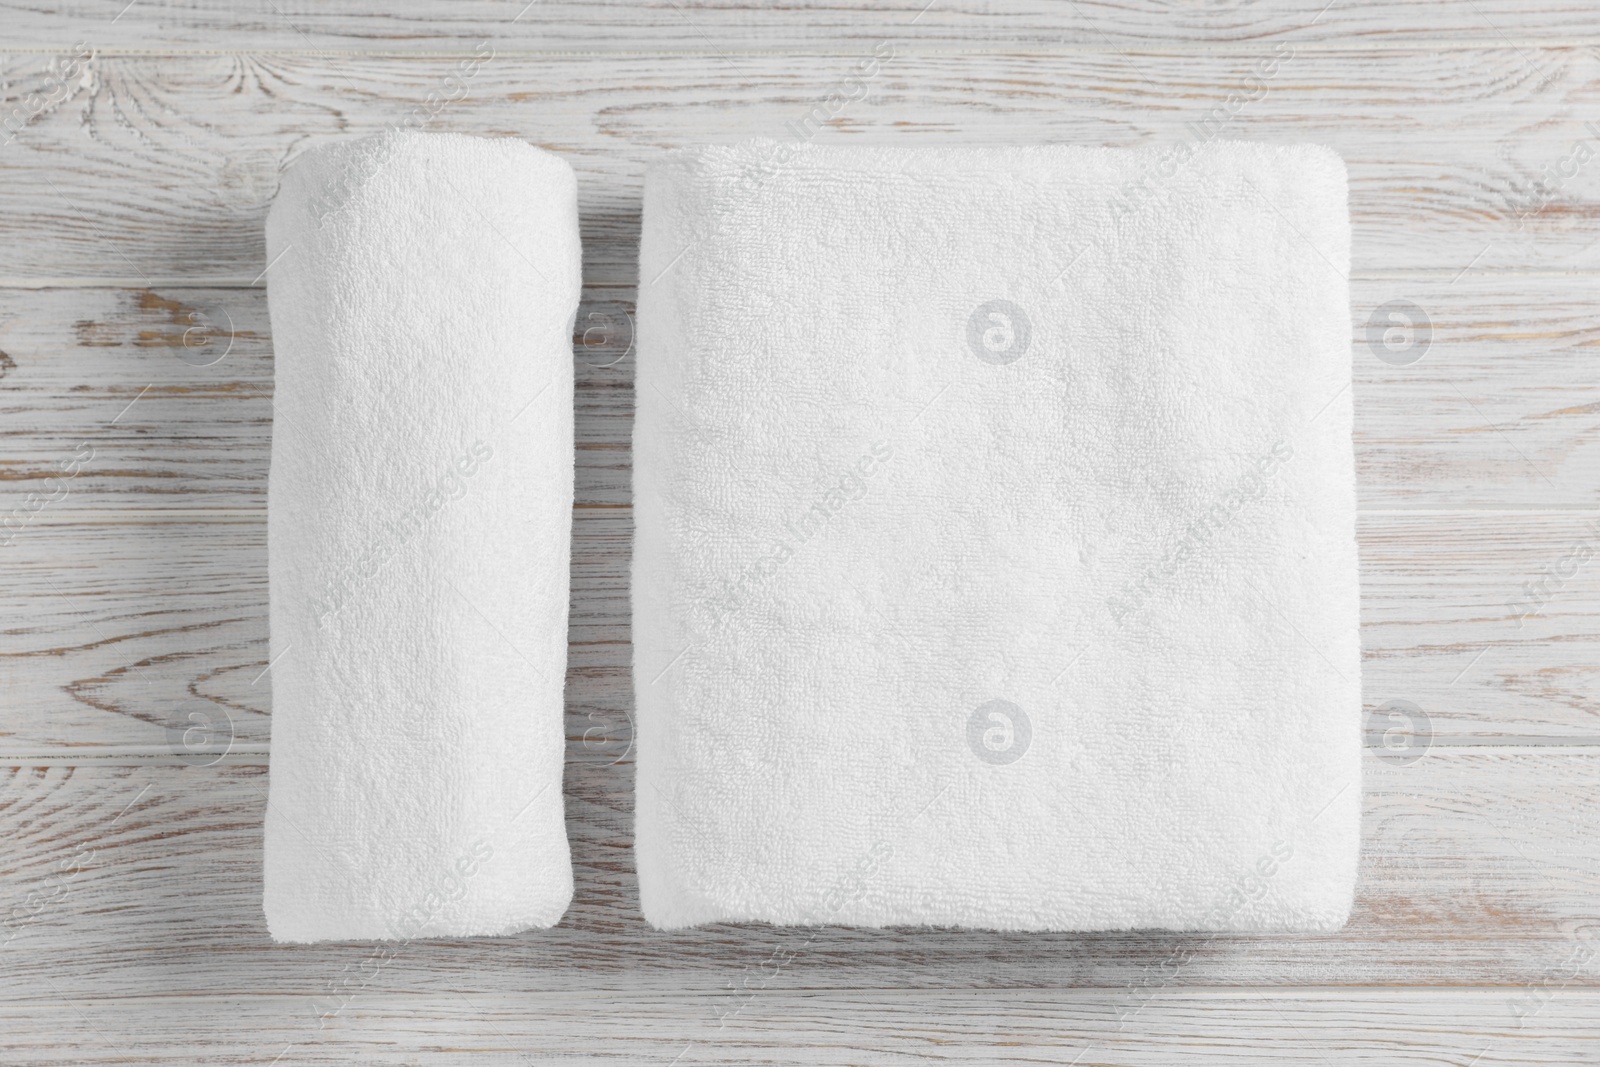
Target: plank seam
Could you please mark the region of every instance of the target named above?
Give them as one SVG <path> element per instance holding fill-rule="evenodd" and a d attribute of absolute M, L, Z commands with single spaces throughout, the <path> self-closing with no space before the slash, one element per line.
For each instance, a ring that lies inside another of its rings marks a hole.
<path fill-rule="evenodd" d="M 140 766 L 189 766 L 193 763 L 177 756 L 164 746 L 135 746 L 106 746 L 98 750 L 63 749 L 52 752 L 0 752 L 0 767 L 117 765 L 123 763 Z M 1559 756 L 1589 759 L 1600 758 L 1600 738 L 1584 737 L 1574 739 L 1509 737 L 1500 743 L 1492 739 L 1436 737 L 1432 739 L 1428 755 L 1472 756 L 1482 754 L 1499 756 L 1518 755 Z M 209 766 L 267 767 L 270 763 L 270 750 L 267 744 L 239 745 Z M 568 707 L 568 714 L 581 714 L 581 708 Z M 571 738 L 568 743 L 576 743 L 582 739 Z"/>
<path fill-rule="evenodd" d="M 919 47 L 914 44 L 901 45 L 893 33 L 867 34 L 827 47 L 774 48 L 582 49 L 496 48 L 495 58 L 628 58 L 649 59 L 754 57 L 859 59 L 862 48 L 884 37 L 897 40 L 897 54 L 911 56 L 1005 56 L 1126 55 L 1131 56 L 1256 54 L 1304 30 L 1305 26 L 1290 26 L 1253 40 L 1163 46 L 1133 40 L 1123 45 L 1036 45 L 1025 42 L 981 47 Z M 1569 51 L 1600 46 L 1600 36 L 1513 40 L 1501 37 L 1479 39 L 1324 42 L 1295 44 L 1297 54 L 1357 55 L 1362 54 L 1433 54 L 1466 51 Z M 443 60 L 467 58 L 478 55 L 468 45 L 457 49 L 404 50 L 352 48 L 272 48 L 260 49 L 196 48 L 94 48 L 95 55 L 102 58 L 297 57 Z M 74 44 L 55 46 L 27 46 L 6 48 L 0 54 L 52 56 L 76 52 Z M 493 39 L 493 32 L 476 36 Z M 959 28 L 945 32 L 964 34 Z"/>
<path fill-rule="evenodd" d="M 98 288 L 138 290 L 171 289 L 267 289 L 266 283 L 241 275 L 185 275 L 145 279 L 126 276 L 39 277 L 21 276 L 0 276 L 0 290 L 33 291 L 43 289 L 91 289 Z M 1352 282 L 1389 282 L 1455 280 L 1464 274 L 1459 267 L 1433 268 L 1387 268 L 1353 269 L 1348 276 Z M 1466 273 L 1472 279 L 1501 279 L 1566 278 L 1589 279 L 1600 277 L 1600 267 L 1563 270 L 1520 269 L 1474 269 Z M 622 287 L 606 284 L 607 291 L 616 291 Z"/>

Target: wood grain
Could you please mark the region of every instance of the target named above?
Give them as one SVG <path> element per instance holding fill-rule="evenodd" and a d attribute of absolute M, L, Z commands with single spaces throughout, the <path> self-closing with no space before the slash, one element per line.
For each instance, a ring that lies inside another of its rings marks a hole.
<path fill-rule="evenodd" d="M 227 709 L 239 746 L 265 746 L 271 677 L 257 679 L 266 661 L 264 498 L 271 392 L 270 338 L 261 289 L 149 289 L 0 290 L 0 342 L 7 354 L 2 388 L 13 429 L 0 477 L 11 581 L 0 595 L 22 623 L 0 636 L 0 653 L 11 663 L 14 709 L 0 725 L 0 751 L 23 755 L 86 746 L 166 748 L 165 725 L 192 708 Z M 1587 278 L 1539 278 L 1537 298 L 1517 278 L 1367 279 L 1356 284 L 1357 310 L 1401 297 L 1425 307 L 1435 325 L 1428 353 L 1412 367 L 1392 367 L 1374 356 L 1359 325 L 1351 346 L 1357 374 L 1358 447 L 1363 503 L 1380 509 L 1362 522 L 1367 703 L 1409 699 L 1429 712 L 1439 744 L 1596 739 L 1594 567 L 1552 577 L 1551 570 L 1594 537 L 1596 514 L 1564 509 L 1595 504 L 1595 411 L 1571 400 L 1586 385 L 1596 330 Z M 624 728 L 629 710 L 627 580 L 633 356 L 629 354 L 631 291 L 592 287 L 578 323 L 578 472 L 570 699 L 577 730 Z M 1559 505 L 1557 510 L 1403 515 L 1389 510 L 1451 502 Z M 60 465 L 87 443 L 93 454 L 73 478 L 61 479 Z M 29 494 L 64 494 L 30 511 Z M 1540 584 L 1542 600 L 1526 600 L 1528 583 Z"/>
<path fill-rule="evenodd" d="M 1016 0 L 1001 5 L 968 0 L 896 0 L 860 8 L 819 0 L 790 0 L 780 5 L 734 0 L 626 2 L 622 0 L 453 0 L 446 14 L 425 5 L 392 5 L 380 11 L 350 0 L 327 3 L 285 0 L 243 8 L 217 0 L 58 0 L 45 8 L 11 1 L 0 7 L 13 47 L 60 48 L 82 39 L 104 49 L 175 50 L 246 46 L 255 50 L 464 51 L 487 38 L 508 49 L 610 51 L 863 48 L 889 36 L 932 47 L 1108 48 L 1138 46 L 1172 48 L 1273 40 L 1291 35 L 1320 43 L 1362 46 L 1595 40 L 1598 28 L 1582 3 L 1515 0 L 1404 0 L 1383 4 L 1319 0 Z"/>
<path fill-rule="evenodd" d="M 1541 982 L 1600 933 L 1600 808 L 1572 802 L 1596 787 L 1600 750 L 1567 748 L 1474 752 L 1434 749 L 1407 767 L 1369 759 L 1363 772 L 1364 838 L 1356 914 L 1336 936 L 1274 936 L 1009 934 L 927 929 L 782 928 L 725 924 L 677 934 L 649 930 L 639 914 L 631 851 L 631 763 L 573 760 L 565 787 L 577 887 L 573 906 L 557 928 L 498 938 L 412 942 L 363 989 L 376 997 L 454 991 L 528 995 L 563 990 L 677 993 L 723 998 L 776 950 L 800 953 L 777 986 L 787 990 L 1123 987 L 1162 975 L 1162 987 L 1292 985 L 1522 985 Z M 13 917 L 9 943 L 0 946 L 0 1002 L 167 996 L 318 996 L 374 950 L 371 944 L 288 946 L 269 943 L 260 911 L 260 834 L 265 803 L 266 765 L 224 762 L 210 767 L 130 760 L 3 768 L 0 831 L 10 843 L 0 867 L 0 901 Z M 1600 960 L 1586 956 L 1562 984 L 1600 987 Z M 1162 965 L 1176 951 L 1182 966 Z"/>
<path fill-rule="evenodd" d="M 459 58 L 290 55 L 98 56 L 66 85 L 44 55 L 12 57 L 3 96 L 26 120 L 0 154 L 8 190 L 0 275 L 14 283 L 108 277 L 148 286 L 175 279 L 250 281 L 263 272 L 262 221 L 282 164 L 311 143 L 405 124 L 422 107 L 425 128 L 521 137 L 562 153 L 578 172 L 590 277 L 633 276 L 642 169 L 665 148 L 758 135 L 897 144 L 1056 142 L 1134 146 L 1196 137 L 1325 142 L 1342 153 L 1349 164 L 1356 270 L 1589 270 L 1600 266 L 1600 163 L 1600 136 L 1588 127 L 1600 82 L 1600 59 L 1590 47 L 1484 47 L 1470 51 L 1323 51 L 1286 44 L 1189 52 L 897 53 L 872 76 L 839 88 L 859 71 L 861 55 L 497 55 L 464 80 L 461 99 L 429 106 L 463 62 Z"/>
<path fill-rule="evenodd" d="M 1543 1064 L 1593 1062 L 1600 1037 L 1600 808 L 1600 577 L 1600 512 L 1595 287 L 1600 258 L 1600 21 L 1579 0 L 934 0 L 889 0 L 866 10 L 825 0 L 581 0 L 230 4 L 215 0 L 0 0 L 0 120 L 0 404 L 7 432 L 0 489 L 0 1058 L 9 1063 L 692 1063 Z M 1348 159 L 1355 235 L 1352 298 L 1366 702 L 1410 701 L 1430 717 L 1417 760 L 1365 759 L 1363 853 L 1356 916 L 1337 936 L 1228 938 L 725 926 L 664 935 L 643 926 L 633 872 L 627 552 L 640 180 L 649 161 L 676 145 L 792 132 L 811 113 L 816 143 L 1158 143 L 1196 136 L 1327 142 Z M 587 288 L 576 340 L 578 450 L 565 793 L 578 886 L 573 910 L 556 929 L 509 938 L 409 943 L 372 978 L 372 945 L 273 946 L 260 919 L 260 840 L 270 739 L 263 516 L 273 377 L 260 230 L 283 164 L 310 145 L 421 119 L 428 129 L 521 137 L 563 153 L 579 172 Z M 1366 324 L 1395 300 L 1427 314 L 1423 358 L 1403 366 L 1380 360 Z M 225 716 L 231 735 L 186 764 L 166 726 L 189 711 Z M 847 81 L 882 40 L 896 55 L 859 83 Z M 495 53 L 456 93 L 448 79 L 488 47 Z"/>
<path fill-rule="evenodd" d="M 9 418 L 8 448 L 0 460 L 0 514 L 14 509 L 86 441 L 94 452 L 50 514 L 114 508 L 263 508 L 272 417 L 270 332 L 264 290 L 165 286 L 153 289 L 75 288 L 0 291 L 0 399 Z M 1366 509 L 1600 507 L 1600 407 L 1589 394 L 1600 327 L 1590 276 L 1464 276 L 1458 279 L 1402 274 L 1354 281 L 1352 299 L 1357 461 L 1361 505 Z M 625 506 L 629 500 L 634 278 L 592 278 L 576 327 L 578 499 L 584 505 Z M 1381 306 L 1408 300 L 1427 316 L 1429 329 L 1412 337 L 1422 357 L 1408 367 L 1379 359 L 1366 327 Z"/>
<path fill-rule="evenodd" d="M 169 752 L 167 725 L 195 710 L 228 717 L 238 750 L 262 752 L 268 743 L 271 683 L 267 662 L 265 522 L 256 512 L 224 517 L 185 512 L 78 517 L 45 513 L 7 548 L 0 606 L 12 622 L 0 637 L 8 706 L 0 727 L 0 759 L 109 748 Z M 1600 545 L 1595 513 L 1529 512 L 1376 513 L 1362 519 L 1364 690 L 1369 709 L 1400 698 L 1427 712 L 1435 745 L 1594 742 L 1600 735 L 1600 616 L 1600 564 L 1562 566 L 1580 544 Z M 587 507 L 576 513 L 568 675 L 569 734 L 576 740 L 591 726 L 623 748 L 632 712 L 627 573 L 632 518 L 626 508 Z M 1519 605 L 1524 584 L 1569 568 L 1573 576 L 1545 583 L 1546 601 Z"/>
<path fill-rule="evenodd" d="M 1545 997 L 1542 1009 L 1520 1030 L 1511 1006 L 1523 992 L 1517 989 L 1160 991 L 1147 1001 L 1096 991 L 966 991 L 940 994 L 850 990 L 801 994 L 763 989 L 737 1013 L 688 995 L 503 995 L 475 991 L 358 998 L 323 1030 L 295 999 L 267 997 L 154 999 L 0 1007 L 0 1027 L 39 1037 L 15 1042 L 16 1063 L 161 1063 L 173 1061 L 294 1065 L 363 1064 L 549 1067 L 600 1062 L 685 1067 L 758 1064 L 882 1067 L 922 1064 L 1073 1064 L 1077 1067 L 1154 1067 L 1158 1065 L 1302 1065 L 1306 1067 L 1513 1067 L 1521 1064 L 1592 1064 L 1600 993 L 1564 987 Z"/>
<path fill-rule="evenodd" d="M 265 289 L 73 289 L 0 290 L 0 400 L 12 417 L 10 442 L 0 462 L 0 523 L 33 492 L 66 492 L 40 514 L 59 514 L 82 509 L 263 508 L 273 414 L 270 334 Z M 579 502 L 600 505 L 627 504 L 630 473 L 627 452 L 632 420 L 631 297 L 624 303 L 602 288 L 592 288 L 577 319 L 574 340 L 578 373 Z M 61 467 L 85 446 L 93 454 L 60 486 Z"/>

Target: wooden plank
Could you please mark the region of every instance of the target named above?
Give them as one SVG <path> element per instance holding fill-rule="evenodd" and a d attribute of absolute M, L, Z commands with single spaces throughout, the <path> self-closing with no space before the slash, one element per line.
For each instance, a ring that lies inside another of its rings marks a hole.
<path fill-rule="evenodd" d="M 273 412 L 270 332 L 265 289 L 70 289 L 0 290 L 0 404 L 7 417 L 8 447 L 0 462 L 0 545 L 9 512 L 30 507 L 29 493 L 55 497 L 39 513 L 57 514 L 85 509 L 264 508 Z M 581 504 L 618 505 L 629 499 L 632 410 L 632 291 L 624 301 L 605 285 L 588 288 L 574 328 L 578 416 L 578 499 Z"/>
<path fill-rule="evenodd" d="M 715 998 L 680 995 L 540 995 L 534 999 L 466 991 L 410 997 L 359 997 L 323 1029 L 296 1011 L 302 1005 L 281 997 L 137 999 L 0 1007 L 0 1049 L 28 1064 L 206 1062 L 293 1065 L 404 1064 L 574 1065 L 607 1062 L 685 1066 L 732 1065 L 1075 1064 L 1079 1067 L 1189 1067 L 1194 1064 L 1419 1067 L 1591 1063 L 1600 1001 L 1596 991 L 1561 988 L 1518 1028 L 1511 1006 L 1522 992 L 1517 989 L 1158 991 L 1146 1000 L 1095 991 L 972 991 L 941 993 L 858 990 L 805 994 L 760 990 L 736 1013 Z"/>
<path fill-rule="evenodd" d="M 1383 45 L 1594 39 L 1592 12 L 1579 2 L 1496 0 L 1407 0 L 1381 5 L 1320 0 L 1217 0 L 1175 4 L 1167 0 L 1077 0 L 1072 4 L 1017 0 L 998 5 L 969 0 L 897 0 L 860 9 L 818 0 L 793 0 L 777 6 L 740 0 L 632 3 L 615 0 L 457 0 L 447 11 L 422 3 L 392 5 L 379 12 L 351 0 L 323 4 L 284 2 L 243 8 L 216 0 L 138 0 L 58 0 L 45 9 L 13 2 L 0 6 L 13 47 L 64 47 L 80 39 L 104 49 L 248 49 L 466 50 L 485 38 L 508 50 L 684 50 L 866 47 L 890 37 L 930 47 L 1177 47 L 1289 38 L 1326 44 Z"/>
<path fill-rule="evenodd" d="M 921 144 L 1047 142 L 1129 145 L 1218 138 L 1324 142 L 1349 161 L 1357 270 L 1574 270 L 1599 268 L 1600 138 L 1590 126 L 1600 61 L 1592 48 L 1489 45 L 1473 51 L 1325 50 L 1281 44 L 1182 52 L 898 52 L 865 77 L 857 55 L 732 54 L 495 56 L 466 73 L 459 58 L 292 55 L 97 56 L 66 80 L 45 55 L 11 56 L 4 99 L 23 111 L 0 155 L 0 281 L 114 277 L 146 285 L 173 278 L 249 281 L 266 268 L 260 227 L 282 163 L 311 143 L 416 122 L 430 129 L 525 137 L 562 153 L 578 169 L 587 238 L 616 235 L 616 268 L 633 262 L 641 177 L 646 162 L 672 146 L 764 135 L 825 142 Z"/>
<path fill-rule="evenodd" d="M 47 510 L 56 514 L 107 508 L 261 508 L 264 504 L 271 421 L 271 348 L 264 290 L 168 287 L 152 289 L 79 288 L 0 291 L 0 401 L 7 417 L 8 449 L 0 461 L 0 516 L 42 490 L 86 446 L 94 452 Z M 1387 276 L 1355 280 L 1352 297 L 1358 479 L 1363 508 L 1600 507 L 1600 412 L 1591 395 L 1600 327 L 1589 276 Z M 584 504 L 620 506 L 630 502 L 634 277 L 602 270 L 587 289 L 576 327 L 578 498 Z M 1394 354 L 1367 329 L 1395 301 L 1407 302 L 1426 316 L 1427 328 L 1410 336 L 1417 362 L 1397 367 L 1379 356 Z M 624 260 L 615 240 L 600 238 L 589 247 L 603 258 Z"/>
<path fill-rule="evenodd" d="M 1596 713 L 1596 416 L 1592 399 L 1600 132 L 1590 126 L 1600 74 L 1600 23 L 1580 0 L 1248 0 L 894 1 L 863 11 L 815 0 L 756 6 L 741 0 L 463 0 L 448 8 L 275 2 L 251 9 L 206 0 L 54 0 L 43 9 L 0 0 L 8 45 L 33 52 L 0 58 L 0 288 L 0 325 L 0 385 L 10 446 L 0 464 L 0 516 L 49 483 L 61 489 L 0 554 L 0 692 L 0 1059 L 7 1062 L 504 1063 L 1113 1063 L 1498 1064 L 1591 1062 L 1600 1032 L 1600 826 Z M 819 142 L 1170 142 L 1242 90 L 1249 97 L 1219 136 L 1330 142 L 1350 159 L 1357 261 L 1353 306 L 1366 692 L 1371 711 L 1401 699 L 1430 715 L 1425 749 L 1367 756 L 1362 884 L 1352 925 L 1334 937 L 1057 936 L 726 926 L 667 936 L 643 928 L 632 868 L 628 579 L 632 359 L 617 341 L 579 349 L 578 480 L 565 791 L 579 888 L 573 911 L 556 930 L 511 938 L 405 944 L 381 966 L 371 945 L 271 946 L 260 918 L 258 880 L 272 676 L 265 674 L 264 476 L 271 409 L 271 347 L 262 292 L 260 226 L 282 163 L 309 144 L 427 117 L 427 128 L 528 137 L 564 153 L 580 171 L 589 311 L 623 324 L 635 298 L 640 174 L 657 152 L 681 144 L 787 131 L 821 104 Z M 1428 350 L 1417 363 L 1383 362 L 1366 334 L 1370 315 L 1399 299 L 1429 315 Z M 188 710 L 230 716 L 232 752 L 179 753 L 165 726 Z M 835 109 L 867 53 L 887 39 L 896 53 Z M 63 80 L 76 41 L 101 52 Z M 1276 47 L 1279 70 L 1248 80 Z M 203 55 L 233 48 L 294 54 Z"/>
<path fill-rule="evenodd" d="M 1312 985 L 1534 985 L 1567 966 L 1562 985 L 1600 987 L 1600 964 L 1589 958 L 1573 971 L 1573 953 L 1592 946 L 1600 909 L 1600 807 L 1572 801 L 1593 792 L 1600 767 L 1596 750 L 1433 751 L 1407 767 L 1369 759 L 1364 770 L 1364 848 L 1355 915 L 1344 932 L 1324 936 L 1092 935 L 1007 934 L 920 928 L 892 931 L 723 924 L 683 933 L 652 932 L 641 921 L 632 866 L 631 763 L 569 763 L 565 788 L 576 881 L 575 904 L 557 928 L 505 938 L 405 942 L 361 990 L 374 996 L 425 995 L 448 989 L 519 997 L 560 990 L 634 990 L 718 996 L 757 979 L 773 954 L 793 956 L 771 991 L 836 989 L 1111 988 Z M 373 955 L 373 944 L 278 946 L 268 942 L 259 906 L 259 854 L 267 769 L 262 763 L 188 766 L 170 760 L 125 766 L 96 763 L 0 768 L 0 833 L 9 844 L 0 866 L 0 899 L 12 924 L 0 953 L 0 1003 L 167 996 L 296 997 L 313 1030 L 320 1010 L 312 1004 Z"/>
<path fill-rule="evenodd" d="M 168 727 L 192 713 L 228 717 L 234 744 L 242 751 L 264 751 L 268 742 L 271 684 L 267 661 L 265 523 L 258 513 L 206 518 L 203 512 L 73 518 L 45 514 L 6 547 L 0 609 L 9 621 L 0 638 L 8 712 L 0 724 L 0 758 L 101 749 L 172 752 Z M 1600 739 L 1600 562 L 1600 514 L 1553 512 L 1374 514 L 1362 519 L 1364 694 L 1371 715 L 1395 699 L 1415 705 L 1428 717 L 1427 742 L 1436 745 L 1594 742 Z M 576 512 L 568 678 L 569 734 L 575 758 L 583 756 L 582 737 L 592 726 L 624 748 L 631 708 L 628 579 L 631 515 L 627 509 L 596 506 Z"/>
<path fill-rule="evenodd" d="M 1565 512 L 1443 513 L 1366 515 L 1360 522 L 1364 702 L 1373 715 L 1397 699 L 1416 706 L 1425 717 L 1434 743 L 1593 741 L 1599 739 L 1600 619 L 1600 515 Z"/>
<path fill-rule="evenodd" d="M 8 551 L 0 612 L 11 622 L 0 640 L 5 669 L 7 713 L 0 725 L 0 755 L 100 748 L 166 753 L 175 750 L 170 728 L 197 712 L 217 719 L 217 730 L 231 735 L 231 749 L 263 751 L 268 740 L 272 685 L 267 663 L 265 522 L 259 514 L 216 519 L 174 514 L 157 517 L 61 523 L 45 518 L 18 533 Z M 632 518 L 625 509 L 579 508 L 575 520 L 568 682 L 569 726 L 578 756 L 626 750 L 632 697 L 628 666 L 628 560 Z"/>

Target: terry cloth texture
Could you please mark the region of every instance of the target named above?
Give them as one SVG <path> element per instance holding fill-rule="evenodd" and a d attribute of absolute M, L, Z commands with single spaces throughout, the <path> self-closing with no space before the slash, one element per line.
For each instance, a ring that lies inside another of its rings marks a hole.
<path fill-rule="evenodd" d="M 265 831 L 265 912 L 277 940 L 384 939 L 509 933 L 556 923 L 570 900 L 573 879 L 562 817 L 563 709 L 573 466 L 571 330 L 581 284 L 575 177 L 565 161 L 518 141 L 395 133 L 309 151 L 288 170 L 267 222 L 269 300 L 276 366 L 269 513 L 272 763 Z"/>
<path fill-rule="evenodd" d="M 794 146 L 765 141 L 675 153 L 648 172 L 644 200 L 635 466 L 634 644 L 640 739 L 636 851 L 645 917 L 658 928 L 747 919 L 787 924 L 940 925 L 1017 930 L 1332 931 L 1351 910 L 1359 841 L 1360 680 L 1345 166 L 1326 148 L 1221 143 L 1135 150 L 1065 147 L 912 149 Z"/>

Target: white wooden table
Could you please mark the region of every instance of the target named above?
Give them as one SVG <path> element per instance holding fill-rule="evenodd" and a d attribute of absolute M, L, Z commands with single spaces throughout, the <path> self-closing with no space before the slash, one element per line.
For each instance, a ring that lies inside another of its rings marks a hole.
<path fill-rule="evenodd" d="M 811 0 L 766 9 L 731 0 L 463 0 L 453 3 L 274 0 L 5 0 L 0 6 L 5 137 L 0 149 L 0 576 L 0 1063 L 31 1062 L 827 1064 L 1005 1063 L 1540 1064 L 1600 1062 L 1600 313 L 1600 8 L 1583 0 L 940 0 L 894 0 L 862 10 Z M 1367 759 L 1358 908 L 1346 931 L 1323 937 L 1066 936 L 723 926 L 679 935 L 650 932 L 639 917 L 631 854 L 627 570 L 633 359 L 628 353 L 643 165 L 662 148 L 789 131 L 820 105 L 820 142 L 1163 142 L 1209 120 L 1228 138 L 1324 141 L 1349 160 L 1355 233 L 1352 323 L 1360 487 L 1366 704 L 1409 701 L 1429 717 L 1409 758 Z M 576 347 L 578 461 L 566 785 L 577 900 L 558 929 L 505 939 L 413 942 L 380 966 L 370 945 L 273 946 L 261 920 L 259 851 L 269 748 L 264 511 L 272 387 L 261 228 L 281 163 L 312 143 L 404 123 L 414 114 L 430 129 L 521 137 L 567 156 L 579 173 L 587 291 Z M 1365 324 L 1391 300 L 1415 304 L 1429 320 L 1380 360 Z M 229 718 L 232 733 L 196 758 L 173 747 L 166 725 L 193 711 Z M 845 81 L 882 41 L 895 51 L 864 84 Z"/>

